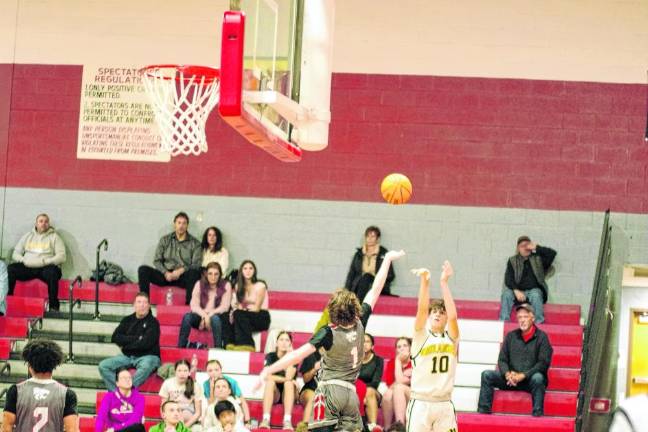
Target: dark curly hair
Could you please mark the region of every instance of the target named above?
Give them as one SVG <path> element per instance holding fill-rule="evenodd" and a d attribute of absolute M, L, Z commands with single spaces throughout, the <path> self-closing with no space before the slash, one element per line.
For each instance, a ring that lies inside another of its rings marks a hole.
<path fill-rule="evenodd" d="M 35 339 L 30 341 L 29 341 L 22 351 L 22 358 L 35 373 L 50 373 L 63 362 L 64 356 L 60 346 L 56 343 L 49 340 Z"/>

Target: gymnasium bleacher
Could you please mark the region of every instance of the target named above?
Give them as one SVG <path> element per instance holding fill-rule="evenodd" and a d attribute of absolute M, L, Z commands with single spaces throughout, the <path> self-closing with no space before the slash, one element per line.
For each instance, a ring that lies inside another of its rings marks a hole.
<path fill-rule="evenodd" d="M 540 327 L 547 332 L 554 348 L 554 355 L 549 374 L 549 385 L 545 400 L 545 417 L 535 418 L 531 416 L 531 398 L 529 393 L 496 390 L 492 415 L 476 414 L 481 374 L 483 370 L 495 368 L 500 344 L 505 334 L 517 326 L 514 322 L 503 323 L 497 320 L 500 303 L 493 301 L 467 301 L 457 300 L 461 338 L 458 367 L 453 402 L 458 413 L 459 429 L 463 432 L 482 431 L 505 432 L 517 430 L 551 432 L 574 430 L 580 374 L 583 329 L 580 323 L 580 306 L 548 304 L 545 310 L 546 322 Z M 172 363 L 179 359 L 196 356 L 199 370 L 203 370 L 208 359 L 217 358 L 222 362 L 225 373 L 237 379 L 249 404 L 253 418 L 261 418 L 261 392 L 253 392 L 254 383 L 263 366 L 264 355 L 260 350 L 273 330 L 284 329 L 293 332 L 295 347 L 306 342 L 328 298 L 327 294 L 269 291 L 272 320 L 271 329 L 257 336 L 257 353 L 223 351 L 219 349 L 176 349 L 181 317 L 188 307 L 184 305 L 184 292 L 178 288 L 173 288 L 173 305 L 165 305 L 167 289 L 153 286 L 151 290 L 151 302 L 161 325 L 161 355 L 163 363 Z M 95 284 L 88 281 L 74 291 L 74 299 L 82 299 L 81 306 L 75 309 L 73 350 L 76 363 L 63 365 L 55 371 L 55 378 L 73 388 L 78 396 L 82 431 L 93 431 L 96 408 L 105 390 L 97 369 L 100 359 L 119 353 L 119 348 L 110 342 L 110 337 L 120 318 L 132 312 L 131 302 L 138 289 L 136 283 L 113 286 L 100 283 L 100 298 L 101 320 L 93 320 Z M 18 282 L 13 296 L 8 297 L 7 317 L 0 317 L 0 361 L 7 361 L 11 369 L 0 378 L 0 391 L 26 377 L 26 367 L 18 357 L 28 337 L 43 337 L 57 341 L 67 353 L 68 347 L 69 281 L 61 280 L 59 287 L 59 297 L 62 301 L 61 312 L 45 312 L 46 286 L 38 281 Z M 375 353 L 386 358 L 392 358 L 396 337 L 411 334 L 417 299 L 401 297 L 381 297 L 367 329 L 376 337 Z M 158 420 L 160 402 L 157 393 L 162 383 L 162 378 L 153 375 L 139 388 L 146 396 L 145 414 L 148 425 Z M 276 428 L 282 424 L 283 408 L 277 405 L 272 410 L 271 424 Z M 193 331 L 190 339 L 210 343 L 208 332 Z M 294 424 L 301 418 L 302 407 L 297 404 L 293 412 Z M 198 374 L 197 380 L 205 379 L 205 374 Z"/>

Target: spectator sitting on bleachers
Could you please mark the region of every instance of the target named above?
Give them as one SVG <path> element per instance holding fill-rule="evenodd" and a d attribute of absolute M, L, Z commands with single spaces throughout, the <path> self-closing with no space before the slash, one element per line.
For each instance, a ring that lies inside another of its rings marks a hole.
<path fill-rule="evenodd" d="M 244 416 L 240 401 L 240 400 L 233 396 L 233 393 L 230 381 L 223 377 L 216 379 L 213 390 L 212 397 L 209 404 L 205 418 L 203 421 L 203 426 L 207 431 L 211 431 L 214 427 L 218 428 L 219 424 L 219 420 L 214 409 L 217 404 L 225 401 L 229 402 L 233 405 L 235 416 L 235 423 L 241 426 L 244 426 Z"/>
<path fill-rule="evenodd" d="M 158 321 L 151 312 L 148 294 L 141 292 L 134 297 L 134 313 L 123 318 L 113 333 L 111 341 L 119 346 L 123 354 L 102 360 L 99 365 L 99 371 L 108 390 L 112 391 L 116 389 L 115 376 L 116 371 L 123 367 L 136 367 L 136 372 L 133 378 L 133 387 L 139 387 L 160 365 L 160 326 Z"/>
<path fill-rule="evenodd" d="M 362 247 L 357 249 L 352 259 L 345 283 L 345 287 L 356 294 L 361 303 L 365 296 L 372 286 L 376 273 L 380 267 L 388 249 L 380 245 L 381 230 L 376 226 L 369 226 L 365 231 L 365 241 Z M 386 282 L 381 295 L 391 295 L 390 286 L 395 277 L 394 268 L 390 267 Z"/>
<path fill-rule="evenodd" d="M 183 317 L 179 334 L 178 347 L 183 348 L 187 347 L 190 333 L 192 327 L 201 330 L 211 331 L 215 348 L 222 348 L 222 334 L 221 315 L 226 315 L 230 308 L 232 293 L 231 285 L 224 277 L 220 264 L 216 262 L 212 262 L 207 265 L 200 280 L 195 283 L 190 304 L 191 311 L 186 313 Z"/>
<path fill-rule="evenodd" d="M 412 370 L 412 366 L 410 357 L 411 339 L 407 337 L 400 337 L 396 343 L 396 352 L 393 361 L 389 363 L 389 367 L 386 371 L 385 383 L 389 386 L 388 390 L 384 393 L 382 403 L 384 428 L 389 428 L 394 417 L 397 422 L 405 423 L 406 419 L 406 411 L 410 396 L 410 386 Z"/>
<path fill-rule="evenodd" d="M 145 428 L 142 423 L 145 402 L 143 397 L 133 385 L 132 377 L 128 368 L 122 367 L 117 370 L 115 375 L 117 388 L 114 391 L 106 393 L 102 399 L 97 414 L 95 425 L 95 432 L 145 432 Z"/>
<path fill-rule="evenodd" d="M 201 425 L 203 393 L 201 386 L 196 384 L 190 374 L 190 363 L 185 359 L 177 361 L 174 365 L 175 375 L 165 380 L 160 389 L 159 394 L 163 401 L 172 400 L 179 404 L 181 410 L 183 423 L 187 428 L 201 430 Z"/>
<path fill-rule="evenodd" d="M 228 350 L 250 351 L 252 352 L 256 350 L 253 337 L 253 333 L 267 330 L 270 325 L 270 314 L 268 310 L 269 300 L 267 292 L 267 286 L 264 281 L 257 279 L 257 267 L 251 260 L 244 260 L 238 271 L 237 280 L 232 298 L 232 310 L 229 314 L 229 319 L 222 318 L 223 334 L 223 343 Z"/>
<path fill-rule="evenodd" d="M 149 292 L 151 283 L 161 286 L 180 286 L 186 290 L 186 299 L 185 304 L 189 304 L 195 283 L 200 279 L 200 270 L 202 262 L 202 250 L 199 241 L 188 232 L 189 218 L 185 212 L 179 212 L 174 218 L 174 232 L 164 236 L 160 240 L 156 249 L 154 260 L 154 268 L 146 265 L 139 266 L 138 276 L 140 291 Z"/>
<path fill-rule="evenodd" d="M 218 402 L 214 407 L 213 411 L 218 423 L 212 428 L 209 429 L 205 432 L 249 432 L 249 430 L 241 423 L 237 421 L 235 409 L 235 405 L 231 402 L 226 400 Z"/>
<path fill-rule="evenodd" d="M 374 337 L 368 333 L 364 333 L 364 352 L 360 372 L 358 378 L 365 383 L 367 387 L 364 402 L 368 426 L 369 431 L 373 431 L 377 424 L 378 409 L 381 403 L 382 396 L 378 390 L 382 378 L 384 365 L 384 359 L 374 353 Z"/>
<path fill-rule="evenodd" d="M 62 275 L 60 265 L 64 263 L 66 259 L 65 245 L 60 237 L 50 223 L 49 216 L 45 214 L 39 214 L 36 219 L 35 227 L 27 233 L 23 235 L 14 249 L 12 256 L 14 262 L 8 266 L 8 278 L 9 282 L 8 291 L 9 295 L 13 294 L 16 282 L 38 279 L 46 283 L 48 288 L 50 310 L 59 311 L 58 283 Z"/>
<path fill-rule="evenodd" d="M 508 259 L 505 275 L 505 286 L 502 293 L 501 302 L 500 320 L 505 321 L 509 320 L 514 304 L 529 302 L 535 310 L 536 324 L 544 323 L 544 313 L 543 309 L 548 297 L 548 287 L 545 281 L 546 276 L 558 252 L 548 247 L 542 247 L 535 243 L 527 236 L 520 236 L 517 241 L 517 253 Z"/>
<path fill-rule="evenodd" d="M 223 240 L 222 233 L 216 226 L 211 226 L 204 231 L 201 244 L 202 252 L 202 267 L 206 268 L 209 263 L 214 262 L 218 262 L 220 265 L 224 275 L 227 275 L 227 271 L 229 266 L 229 254 L 227 249 L 223 245 Z"/>
<path fill-rule="evenodd" d="M 291 366 L 286 369 L 268 376 L 265 383 L 263 402 L 263 417 L 259 427 L 264 428 L 269 428 L 271 411 L 273 405 L 279 403 L 283 403 L 284 412 L 283 423 L 283 430 L 292 430 L 292 410 L 296 397 L 296 387 L 295 383 L 296 373 L 296 366 Z M 292 350 L 292 335 L 286 331 L 282 331 L 277 335 L 276 342 L 276 351 L 266 354 L 264 366 L 268 366 L 276 362 L 287 353 Z"/>
<path fill-rule="evenodd" d="M 230 386 L 232 396 L 239 401 L 243 414 L 244 423 L 248 425 L 250 421 L 250 414 L 249 407 L 245 398 L 244 398 L 238 382 L 234 379 L 222 373 L 222 366 L 219 360 L 215 359 L 207 361 L 206 371 L 209 377 L 209 379 L 203 382 L 203 392 L 205 397 L 210 405 L 214 404 L 216 400 L 216 395 L 214 391 L 216 381 L 220 378 L 227 380 Z"/>
<path fill-rule="evenodd" d="M 168 432 L 172 431 L 179 432 L 193 432 L 181 422 L 182 414 L 179 404 L 174 401 L 168 400 L 161 403 L 161 416 L 163 421 L 150 428 L 148 432 Z"/>
<path fill-rule="evenodd" d="M 5 263 L 0 259 L 0 316 L 4 316 L 6 312 L 6 308 L 7 306 L 6 301 L 6 297 L 8 293 L 8 276 L 7 267 Z"/>
<path fill-rule="evenodd" d="M 498 360 L 498 370 L 486 370 L 482 372 L 478 408 L 479 413 L 491 413 L 494 389 L 515 390 L 530 392 L 532 396 L 532 416 L 540 416 L 544 415 L 544 398 L 548 381 L 547 372 L 550 366 L 553 350 L 546 333 L 537 327 L 534 323 L 534 314 L 533 307 L 526 302 L 516 307 L 517 317 L 519 328 L 508 333 L 503 341 Z"/>
<path fill-rule="evenodd" d="M 321 367 L 321 355 L 319 350 L 314 352 L 303 360 L 299 370 L 303 380 L 303 385 L 299 393 L 299 401 L 303 408 L 303 416 L 302 421 L 308 423 L 311 417 L 313 406 L 313 402 L 316 390 L 318 385 L 317 374 Z"/>

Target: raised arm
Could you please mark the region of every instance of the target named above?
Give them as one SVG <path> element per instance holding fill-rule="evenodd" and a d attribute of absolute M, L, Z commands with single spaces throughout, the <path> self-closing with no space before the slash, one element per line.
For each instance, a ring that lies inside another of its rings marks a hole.
<path fill-rule="evenodd" d="M 370 291 L 366 295 L 363 302 L 371 306 L 372 311 L 373 310 L 387 279 L 391 263 L 405 255 L 404 250 L 396 251 L 392 251 L 388 251 L 376 275 Z"/>
<path fill-rule="evenodd" d="M 417 312 L 415 320 L 415 333 L 424 329 L 429 315 L 429 304 L 430 300 L 429 291 L 429 287 L 430 273 L 428 269 L 423 268 L 419 269 L 413 269 L 411 272 L 420 277 L 420 282 L 417 306 Z"/>
<path fill-rule="evenodd" d="M 448 333 L 450 337 L 456 341 L 459 337 L 458 316 L 457 311 L 448 283 L 449 278 L 455 273 L 449 261 L 446 260 L 443 265 L 440 280 L 441 291 L 446 311 L 448 322 Z"/>
<path fill-rule="evenodd" d="M 290 366 L 297 364 L 316 351 L 316 347 L 309 342 L 297 349 L 289 352 L 276 362 L 264 368 L 260 374 L 258 380 L 253 389 L 255 392 L 259 390 L 268 377 L 282 370 L 286 369 Z"/>

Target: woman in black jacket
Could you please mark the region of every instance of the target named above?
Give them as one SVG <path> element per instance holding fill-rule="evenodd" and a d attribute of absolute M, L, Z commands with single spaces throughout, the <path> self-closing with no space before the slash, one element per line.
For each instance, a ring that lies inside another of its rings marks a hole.
<path fill-rule="evenodd" d="M 365 231 L 365 241 L 363 246 L 357 249 L 353 257 L 346 280 L 345 287 L 356 294 L 358 298 L 361 302 L 371 287 L 377 271 L 381 265 L 387 250 L 386 248 L 380 245 L 380 241 L 381 233 L 379 228 L 375 226 L 369 226 Z M 390 291 L 390 285 L 395 277 L 393 267 L 389 267 L 389 272 L 381 295 L 392 295 Z"/>

